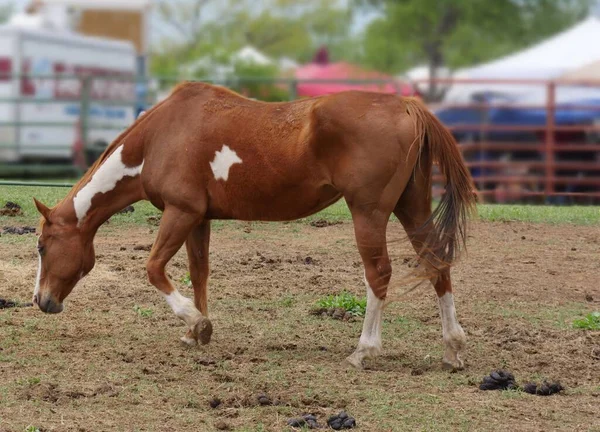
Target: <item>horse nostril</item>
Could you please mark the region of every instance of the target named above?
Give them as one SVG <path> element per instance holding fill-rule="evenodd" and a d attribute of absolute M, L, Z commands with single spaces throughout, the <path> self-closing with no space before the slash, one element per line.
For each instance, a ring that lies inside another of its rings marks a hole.
<path fill-rule="evenodd" d="M 34 305 L 38 305 L 39 300 L 38 299 L 38 294 L 36 294 L 38 293 L 34 294 L 32 301 Z"/>

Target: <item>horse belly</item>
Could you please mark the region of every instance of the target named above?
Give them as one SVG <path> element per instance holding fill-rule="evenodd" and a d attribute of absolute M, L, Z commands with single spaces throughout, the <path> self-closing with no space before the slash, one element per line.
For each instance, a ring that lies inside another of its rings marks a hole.
<path fill-rule="evenodd" d="M 275 191 L 269 187 L 263 190 L 252 188 L 242 188 L 230 191 L 222 190 L 215 194 L 211 194 L 207 216 L 212 219 L 228 219 L 266 221 L 285 221 L 298 219 L 315 213 L 329 206 L 341 198 L 341 194 L 336 189 L 329 185 L 323 185 L 316 187 L 312 185 L 299 185 L 280 188 Z"/>

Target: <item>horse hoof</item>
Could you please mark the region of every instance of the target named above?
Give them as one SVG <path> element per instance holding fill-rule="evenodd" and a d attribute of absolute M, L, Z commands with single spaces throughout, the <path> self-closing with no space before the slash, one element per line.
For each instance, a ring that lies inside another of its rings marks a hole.
<path fill-rule="evenodd" d="M 196 336 L 197 340 L 203 345 L 205 345 L 209 343 L 211 339 L 213 328 L 212 330 L 212 325 L 211 321 L 207 318 L 202 317 L 194 327 L 193 332 Z"/>
<path fill-rule="evenodd" d="M 455 361 L 452 361 L 445 359 L 442 360 L 442 368 L 445 370 L 453 372 L 459 371 L 464 369 L 464 362 L 460 359 L 457 358 Z"/>
<path fill-rule="evenodd" d="M 186 335 L 180 338 L 181 342 L 187 346 L 192 347 L 196 346 L 197 344 L 197 342 L 195 338 L 191 338 Z"/>
<path fill-rule="evenodd" d="M 353 355 L 349 355 L 342 363 L 345 367 L 350 367 L 357 370 L 363 370 L 364 368 L 363 362 L 359 359 Z"/>

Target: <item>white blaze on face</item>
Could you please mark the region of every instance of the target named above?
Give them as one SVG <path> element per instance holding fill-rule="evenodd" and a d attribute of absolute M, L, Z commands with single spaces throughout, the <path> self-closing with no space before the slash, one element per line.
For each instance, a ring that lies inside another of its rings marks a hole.
<path fill-rule="evenodd" d="M 232 165 L 237 163 L 241 164 L 242 160 L 238 156 L 228 145 L 224 145 L 220 151 L 215 152 L 214 160 L 210 164 L 212 170 L 216 180 L 222 179 L 227 181 L 228 177 L 229 171 Z"/>
<path fill-rule="evenodd" d="M 173 292 L 164 296 L 167 302 L 172 309 L 176 316 L 183 320 L 188 326 L 192 327 L 199 321 L 202 316 L 198 309 L 195 306 L 192 300 L 180 294 L 178 290 L 174 290 Z"/>
<path fill-rule="evenodd" d="M 40 288 L 40 284 L 42 265 L 42 260 L 41 256 L 38 251 L 38 269 L 36 279 L 36 283 L 35 285 L 33 298 L 35 298 L 39 292 Z"/>
<path fill-rule="evenodd" d="M 109 192 L 116 187 L 117 182 L 127 176 L 134 177 L 141 173 L 143 166 L 143 162 L 139 166 L 131 167 L 126 167 L 122 160 L 123 145 L 120 145 L 102 164 L 93 175 L 91 180 L 78 192 L 74 199 L 74 204 L 76 215 L 78 219 L 78 227 L 82 223 L 92 205 L 92 199 L 96 194 Z"/>

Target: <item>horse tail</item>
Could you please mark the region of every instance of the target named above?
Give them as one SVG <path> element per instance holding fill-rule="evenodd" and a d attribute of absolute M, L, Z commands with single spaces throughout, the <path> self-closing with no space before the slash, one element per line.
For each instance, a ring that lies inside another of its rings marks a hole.
<path fill-rule="evenodd" d="M 470 215 L 475 213 L 477 199 L 475 193 L 475 188 L 470 174 L 464 162 L 453 135 L 421 101 L 415 98 L 405 98 L 407 112 L 415 120 L 416 134 L 416 140 L 419 144 L 420 152 L 427 151 L 433 162 L 437 162 L 441 172 L 446 180 L 445 191 L 438 205 L 429 218 L 418 231 L 423 230 L 428 233 L 425 242 L 429 251 L 427 258 L 435 268 L 446 267 L 453 263 L 458 257 L 461 251 L 466 248 L 467 230 L 467 223 Z"/>

